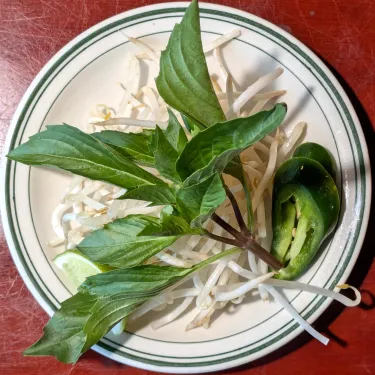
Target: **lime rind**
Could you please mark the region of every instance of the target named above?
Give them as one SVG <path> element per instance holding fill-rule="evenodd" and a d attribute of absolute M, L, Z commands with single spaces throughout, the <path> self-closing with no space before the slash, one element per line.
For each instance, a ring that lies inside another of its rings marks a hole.
<path fill-rule="evenodd" d="M 106 272 L 110 270 L 108 267 L 95 263 L 91 261 L 81 253 L 75 250 L 70 251 L 70 250 L 61 254 L 54 258 L 53 262 L 59 269 L 63 271 L 66 276 L 76 288 L 84 282 L 87 277 L 92 276 L 99 273 Z"/>
<path fill-rule="evenodd" d="M 92 276 L 96 274 L 106 272 L 113 269 L 107 266 L 98 264 L 91 261 L 81 253 L 76 250 L 69 250 L 55 257 L 53 261 L 56 266 L 63 271 L 66 276 L 72 284 L 76 289 L 84 282 L 87 277 Z M 116 335 L 120 335 L 125 329 L 126 323 L 126 318 L 124 318 L 111 329 L 112 333 Z"/>

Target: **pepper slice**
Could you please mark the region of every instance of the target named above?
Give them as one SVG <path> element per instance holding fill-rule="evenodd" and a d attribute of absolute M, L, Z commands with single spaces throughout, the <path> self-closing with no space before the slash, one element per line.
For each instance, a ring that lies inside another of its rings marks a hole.
<path fill-rule="evenodd" d="M 316 161 L 320 163 L 327 171 L 330 174 L 334 181 L 336 180 L 336 166 L 335 161 L 333 157 L 329 151 L 324 147 L 316 143 L 310 142 L 306 142 L 297 147 L 294 152 L 293 157 L 307 157 Z"/>
<path fill-rule="evenodd" d="M 322 242 L 333 230 L 339 217 L 340 203 L 338 191 L 334 181 L 330 174 L 319 162 L 311 158 L 303 156 L 293 157 L 282 164 L 275 175 L 273 193 L 273 239 L 271 253 L 285 265 L 275 277 L 281 279 L 290 280 L 295 278 L 303 272 L 315 256 Z M 326 164 L 327 156 L 331 157 L 329 153 L 321 153 L 318 147 L 310 147 L 297 152 L 299 156 L 308 150 L 314 150 L 309 155 L 316 158 Z M 331 172 L 335 172 L 334 163 Z"/>

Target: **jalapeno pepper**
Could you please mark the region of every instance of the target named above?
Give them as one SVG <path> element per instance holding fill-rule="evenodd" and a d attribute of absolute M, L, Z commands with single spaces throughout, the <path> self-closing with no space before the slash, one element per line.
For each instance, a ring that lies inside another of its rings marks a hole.
<path fill-rule="evenodd" d="M 282 164 L 275 175 L 273 191 L 273 239 L 271 253 L 285 265 L 275 277 L 288 280 L 294 279 L 302 273 L 313 259 L 323 240 L 333 231 L 338 219 L 340 206 L 339 195 L 332 175 L 335 175 L 335 166 L 329 153 L 319 145 L 311 144 L 305 147 L 301 146 L 291 158 Z M 330 169 L 330 174 L 324 166 Z"/>
<path fill-rule="evenodd" d="M 334 181 L 336 180 L 336 167 L 334 158 L 328 150 L 322 146 L 318 144 L 310 142 L 306 142 L 297 147 L 292 157 L 307 157 L 316 161 L 320 163 L 326 170 L 330 174 Z"/>

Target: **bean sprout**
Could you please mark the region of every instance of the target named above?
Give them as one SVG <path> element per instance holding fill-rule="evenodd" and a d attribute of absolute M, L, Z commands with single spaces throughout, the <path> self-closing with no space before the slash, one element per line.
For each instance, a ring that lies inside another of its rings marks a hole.
<path fill-rule="evenodd" d="M 277 166 L 279 166 L 285 159 L 288 154 L 292 149 L 295 145 L 298 140 L 301 136 L 306 128 L 307 124 L 304 122 L 299 122 L 294 128 L 288 141 L 284 143 L 282 147 L 280 149 L 279 154 L 277 160 Z"/>
<path fill-rule="evenodd" d="M 304 320 L 287 300 L 274 288 L 268 285 L 264 285 L 267 291 L 274 297 L 277 302 L 281 304 L 284 309 L 292 316 L 294 320 L 296 320 L 298 324 L 312 336 L 325 345 L 328 345 L 329 340 L 318 332 Z"/>
<path fill-rule="evenodd" d="M 249 291 L 255 288 L 260 284 L 267 280 L 275 275 L 275 272 L 271 272 L 264 275 L 259 276 L 250 280 L 247 282 L 240 285 L 231 291 L 225 292 L 219 292 L 215 291 L 214 294 L 216 301 L 229 301 L 233 299 L 237 298 L 245 294 Z"/>
<path fill-rule="evenodd" d="M 252 201 L 252 207 L 254 212 L 255 212 L 260 202 L 262 196 L 267 186 L 267 185 L 273 174 L 275 169 L 277 156 L 277 151 L 279 143 L 279 139 L 276 139 L 272 144 L 270 150 L 270 154 L 268 164 L 265 172 L 260 182 L 258 187 L 255 192 Z"/>
<path fill-rule="evenodd" d="M 227 115 L 232 116 L 238 111 L 257 93 L 265 87 L 269 85 L 272 81 L 278 78 L 283 72 L 283 68 L 279 68 L 272 72 L 267 74 L 261 77 L 244 91 L 234 103 L 232 107 L 228 110 Z"/>
<path fill-rule="evenodd" d="M 129 118 L 119 117 L 120 118 L 115 118 L 105 121 L 100 122 L 96 122 L 93 124 L 100 126 L 121 125 L 127 125 L 134 126 L 142 128 L 147 128 L 154 129 L 157 124 L 160 128 L 164 129 L 167 127 L 167 123 L 158 121 L 159 122 L 143 120 Z M 149 111 L 148 106 L 145 110 Z"/>
<path fill-rule="evenodd" d="M 151 60 L 152 60 L 158 64 L 159 64 L 160 56 L 149 46 L 144 42 L 139 39 L 127 36 L 127 37 L 129 40 L 131 42 L 141 49 L 147 56 L 151 58 Z"/>
<path fill-rule="evenodd" d="M 221 36 L 212 42 L 211 45 L 204 50 L 204 53 L 207 54 L 216 48 L 217 48 L 228 42 L 241 35 L 241 30 L 239 29 L 235 29 Z"/>
<path fill-rule="evenodd" d="M 157 329 L 171 322 L 180 316 L 189 306 L 192 302 L 193 301 L 193 297 L 186 297 L 182 303 L 175 308 L 172 312 L 160 319 L 153 322 L 151 325 L 153 329 Z"/>

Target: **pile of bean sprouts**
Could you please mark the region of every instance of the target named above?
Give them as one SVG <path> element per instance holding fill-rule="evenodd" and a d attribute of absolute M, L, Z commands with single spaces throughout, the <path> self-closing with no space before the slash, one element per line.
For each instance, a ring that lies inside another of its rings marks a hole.
<path fill-rule="evenodd" d="M 360 301 L 360 294 L 356 289 L 345 284 L 337 288 L 352 288 L 356 296 L 354 301 L 336 292 L 297 282 L 272 279 L 274 272 L 268 272 L 268 266 L 249 252 L 243 252 L 222 259 L 190 277 L 191 287 L 184 287 L 186 280 L 170 288 L 145 303 L 129 316 L 128 321 L 133 321 L 152 310 L 160 311 L 173 304 L 172 308 L 161 318 L 152 322 L 152 328 L 157 329 L 177 319 L 195 301 L 197 314 L 186 327 L 186 331 L 201 326 L 208 328 L 212 314 L 226 306 L 240 304 L 248 292 L 258 288 L 261 299 L 268 300 L 270 295 L 309 333 L 324 344 L 330 341 L 307 323 L 278 291 L 279 288 L 297 289 L 325 296 L 337 300 L 347 306 L 356 306 Z M 63 245 L 66 250 L 73 249 L 91 232 L 118 218 L 133 214 L 159 215 L 163 206 L 148 206 L 149 202 L 134 200 L 117 200 L 127 190 L 102 182 L 94 181 L 78 176 L 73 176 L 52 216 L 52 225 L 57 237 L 48 242 L 51 247 Z M 116 111 L 104 104 L 97 104 L 89 116 L 86 131 L 90 133 L 104 130 L 114 130 L 126 132 L 140 132 L 143 128 L 166 127 L 168 119 L 167 105 L 158 93 L 155 84 L 140 87 L 140 60 L 147 64 L 159 64 L 160 51 L 156 51 L 139 39 L 127 37 L 139 50 L 139 54 L 129 54 L 126 63 L 126 79 L 121 84 L 123 93 Z M 299 122 L 288 135 L 279 130 L 263 139 L 242 153 L 241 157 L 248 180 L 252 188 L 252 205 L 254 213 L 256 239 L 262 245 L 269 248 L 271 236 L 270 228 L 273 177 L 278 166 L 289 156 L 291 151 L 302 137 L 307 123 Z M 284 72 L 279 68 L 259 78 L 244 90 L 239 90 L 222 57 L 222 46 L 240 35 L 241 30 L 235 29 L 210 43 L 204 50 L 207 55 L 211 53 L 220 73 L 221 79 L 216 75 L 212 75 L 213 86 L 227 119 L 252 115 L 260 111 L 282 96 L 286 91 L 263 91 Z M 209 238 L 191 236 L 182 238 L 150 259 L 145 263 L 185 267 L 190 267 L 230 247 Z M 238 181 L 225 174 L 225 181 L 237 199 L 245 220 L 247 216 L 244 192 Z M 233 226 L 238 226 L 228 198 L 216 212 Z M 216 235 L 225 236 L 221 227 L 209 219 L 204 225 Z M 146 169 L 159 176 L 155 168 Z M 116 327 L 112 331 L 121 333 Z M 180 115 L 175 111 L 176 116 L 181 120 Z"/>

